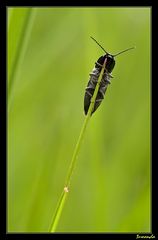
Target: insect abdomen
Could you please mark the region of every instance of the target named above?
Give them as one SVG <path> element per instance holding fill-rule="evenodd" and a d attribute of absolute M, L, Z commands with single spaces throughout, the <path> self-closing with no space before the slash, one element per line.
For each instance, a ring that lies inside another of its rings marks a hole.
<path fill-rule="evenodd" d="M 95 67 L 90 74 L 90 78 L 87 86 L 85 91 L 84 104 L 84 108 L 85 114 L 86 116 L 91 102 L 91 99 L 92 97 L 97 83 L 101 69 L 102 68 L 99 68 Z M 92 112 L 92 113 L 96 111 L 96 110 L 99 106 L 104 98 L 105 93 L 108 85 L 110 83 L 110 79 L 111 75 L 108 73 L 106 69 L 105 68 L 104 74 L 101 81 L 97 96 L 95 101 L 94 108 Z"/>

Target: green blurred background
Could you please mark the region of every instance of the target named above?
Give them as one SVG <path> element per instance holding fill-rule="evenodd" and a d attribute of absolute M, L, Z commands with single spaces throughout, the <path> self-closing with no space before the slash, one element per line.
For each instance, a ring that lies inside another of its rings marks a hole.
<path fill-rule="evenodd" d="M 59 197 L 64 186 L 65 179 L 74 148 L 84 120 L 83 103 L 85 88 L 89 78 L 89 74 L 98 58 L 105 53 L 89 37 L 93 36 L 109 52 L 114 54 L 129 47 L 136 46 L 136 49 L 116 57 L 116 65 L 114 69 L 112 83 L 108 88 L 105 98 L 101 105 L 90 120 L 78 158 L 77 164 L 72 178 L 71 187 L 57 230 L 59 232 L 149 232 L 151 228 L 151 177 L 150 170 L 151 166 L 150 149 L 150 93 L 151 89 L 150 68 L 150 8 L 96 8 L 82 7 L 46 8 L 7 8 L 8 22 L 8 141 L 8 195 L 8 232 L 48 232 Z"/>

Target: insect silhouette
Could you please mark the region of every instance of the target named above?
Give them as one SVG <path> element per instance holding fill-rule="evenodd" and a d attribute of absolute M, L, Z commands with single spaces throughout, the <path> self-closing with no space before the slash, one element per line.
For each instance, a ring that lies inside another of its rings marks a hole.
<path fill-rule="evenodd" d="M 106 54 L 102 56 L 95 62 L 95 66 L 90 74 L 89 73 L 90 77 L 87 86 L 85 90 L 84 103 L 84 111 L 86 116 L 88 112 L 88 111 L 95 88 L 98 81 L 99 76 L 103 65 L 105 60 L 106 60 L 105 70 L 104 71 L 100 84 L 99 88 L 94 105 L 94 107 L 91 114 L 94 113 L 101 103 L 104 98 L 108 85 L 111 83 L 110 79 L 114 77 L 111 74 L 112 70 L 113 70 L 115 65 L 115 61 L 114 57 L 118 56 L 118 55 L 135 48 L 136 47 L 132 47 L 124 50 L 114 55 L 113 55 L 109 53 L 92 37 L 91 37 L 102 49 Z"/>

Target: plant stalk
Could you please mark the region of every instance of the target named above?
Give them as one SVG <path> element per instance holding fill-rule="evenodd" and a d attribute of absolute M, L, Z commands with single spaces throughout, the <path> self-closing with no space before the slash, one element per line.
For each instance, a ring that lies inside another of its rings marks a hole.
<path fill-rule="evenodd" d="M 64 188 L 60 197 L 54 216 L 51 227 L 50 228 L 50 232 L 55 232 L 64 206 L 67 195 L 69 193 L 70 183 L 71 178 L 74 170 L 78 155 L 81 145 L 82 141 L 86 131 L 87 126 L 91 116 L 91 114 L 93 110 L 95 102 L 99 88 L 102 77 L 105 69 L 106 63 L 106 57 L 100 73 L 97 84 L 96 85 L 94 93 L 92 97 L 91 102 L 89 107 L 88 112 L 85 118 L 81 131 L 73 153 L 69 168 L 67 177 L 65 183 Z"/>

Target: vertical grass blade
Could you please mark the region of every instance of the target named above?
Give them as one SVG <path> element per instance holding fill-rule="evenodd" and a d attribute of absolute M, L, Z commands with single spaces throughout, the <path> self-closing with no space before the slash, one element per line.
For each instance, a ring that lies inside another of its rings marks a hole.
<path fill-rule="evenodd" d="M 15 82 L 18 77 L 20 73 L 20 67 L 22 63 L 24 57 L 28 44 L 31 31 L 33 23 L 33 18 L 35 14 L 35 9 L 31 8 L 29 8 L 27 12 L 21 33 L 18 46 L 14 60 L 11 75 L 10 73 L 10 78 L 8 82 L 8 106 L 10 110 L 11 99 L 12 100 L 13 91 L 13 87 L 15 83 Z"/>
<path fill-rule="evenodd" d="M 67 195 L 69 191 L 71 178 L 73 173 L 74 169 L 77 159 L 78 155 L 81 145 L 82 141 L 86 131 L 86 128 L 90 119 L 92 113 L 99 88 L 102 77 L 103 74 L 105 69 L 106 63 L 106 57 L 103 66 L 101 72 L 98 79 L 94 93 L 92 97 L 90 105 L 81 130 L 78 140 L 75 147 L 71 162 L 69 167 L 68 174 L 66 179 L 64 188 L 58 203 L 54 216 L 50 230 L 50 232 L 55 232 L 59 221 L 60 219 L 61 214 L 63 210 L 66 198 Z"/>

